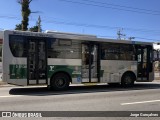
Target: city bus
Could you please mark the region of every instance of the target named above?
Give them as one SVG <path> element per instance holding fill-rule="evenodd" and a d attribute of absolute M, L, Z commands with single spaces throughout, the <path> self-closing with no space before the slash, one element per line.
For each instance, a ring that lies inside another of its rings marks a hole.
<path fill-rule="evenodd" d="M 94 84 L 107 83 L 110 85 L 114 85 L 119 84 L 125 87 L 133 86 L 135 82 L 150 82 L 154 80 L 153 49 L 153 43 L 127 40 L 118 40 L 102 38 L 99 38 L 93 35 L 78 34 L 49 31 L 45 33 L 27 32 L 6 30 L 4 33 L 3 52 L 2 56 L 3 62 L 3 81 L 5 81 L 9 84 L 20 85 L 24 86 L 35 85 L 45 85 L 56 90 L 64 90 L 68 88 L 70 84 Z"/>

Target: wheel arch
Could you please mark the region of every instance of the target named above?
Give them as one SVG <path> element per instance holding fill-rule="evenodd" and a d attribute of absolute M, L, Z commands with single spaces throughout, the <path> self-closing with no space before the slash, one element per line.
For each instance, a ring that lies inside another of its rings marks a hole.
<path fill-rule="evenodd" d="M 135 73 L 132 71 L 126 71 L 126 73 L 125 71 L 121 77 L 121 82 L 122 80 L 123 79 L 125 75 L 130 74 L 134 77 L 134 81 L 136 81 L 137 77 Z"/>
<path fill-rule="evenodd" d="M 70 74 L 68 72 L 64 71 L 58 71 L 54 73 L 53 73 L 50 78 L 50 85 L 53 78 L 56 74 L 62 73 L 66 74 L 69 78 L 70 82 L 72 82 L 72 78 Z"/>

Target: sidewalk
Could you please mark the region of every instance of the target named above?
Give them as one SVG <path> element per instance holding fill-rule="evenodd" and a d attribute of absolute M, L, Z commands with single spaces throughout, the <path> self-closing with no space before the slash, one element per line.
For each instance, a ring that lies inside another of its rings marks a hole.
<path fill-rule="evenodd" d="M 3 87 L 11 87 L 15 85 L 13 85 L 7 84 L 7 83 L 0 80 L 0 88 Z"/>
<path fill-rule="evenodd" d="M 5 85 L 6 83 L 0 80 L 0 85 Z"/>
<path fill-rule="evenodd" d="M 0 88 L 3 87 L 11 87 L 16 85 L 7 84 L 7 83 L 0 80 Z M 156 79 L 152 82 L 149 83 L 152 83 L 157 82 L 155 83 L 160 82 L 160 79 Z M 76 85 L 78 85 L 77 83 Z M 73 84 L 72 83 L 72 85 L 73 85 Z"/>
<path fill-rule="evenodd" d="M 160 82 L 160 79 L 157 80 L 156 78 L 153 82 Z"/>

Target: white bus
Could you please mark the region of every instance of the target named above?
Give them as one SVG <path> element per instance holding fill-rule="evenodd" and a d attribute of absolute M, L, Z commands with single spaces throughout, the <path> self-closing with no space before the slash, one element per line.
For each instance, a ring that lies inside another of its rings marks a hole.
<path fill-rule="evenodd" d="M 40 85 L 44 84 L 56 90 L 63 90 L 68 88 L 70 84 L 98 83 L 107 83 L 111 85 L 117 84 L 121 84 L 123 86 L 132 86 L 135 81 L 140 82 L 150 82 L 154 80 L 153 55 L 153 44 L 148 42 L 140 42 L 134 41 L 118 40 L 98 38 L 96 36 L 79 34 L 65 33 L 58 32 L 38 33 L 31 32 L 13 31 L 4 31 L 3 58 L 3 80 L 9 84 L 22 85 L 26 86 L 29 85 Z"/>

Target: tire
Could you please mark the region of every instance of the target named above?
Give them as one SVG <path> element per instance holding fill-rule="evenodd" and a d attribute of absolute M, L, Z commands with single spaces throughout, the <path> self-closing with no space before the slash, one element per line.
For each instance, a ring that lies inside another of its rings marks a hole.
<path fill-rule="evenodd" d="M 121 85 L 124 87 L 130 87 L 134 85 L 135 78 L 133 74 L 131 73 L 126 73 L 128 74 L 124 74 L 123 78 L 122 76 Z"/>
<path fill-rule="evenodd" d="M 51 88 L 58 91 L 62 90 L 66 90 L 69 86 L 70 80 L 68 75 L 64 73 L 58 73 L 54 75 L 51 80 Z"/>

